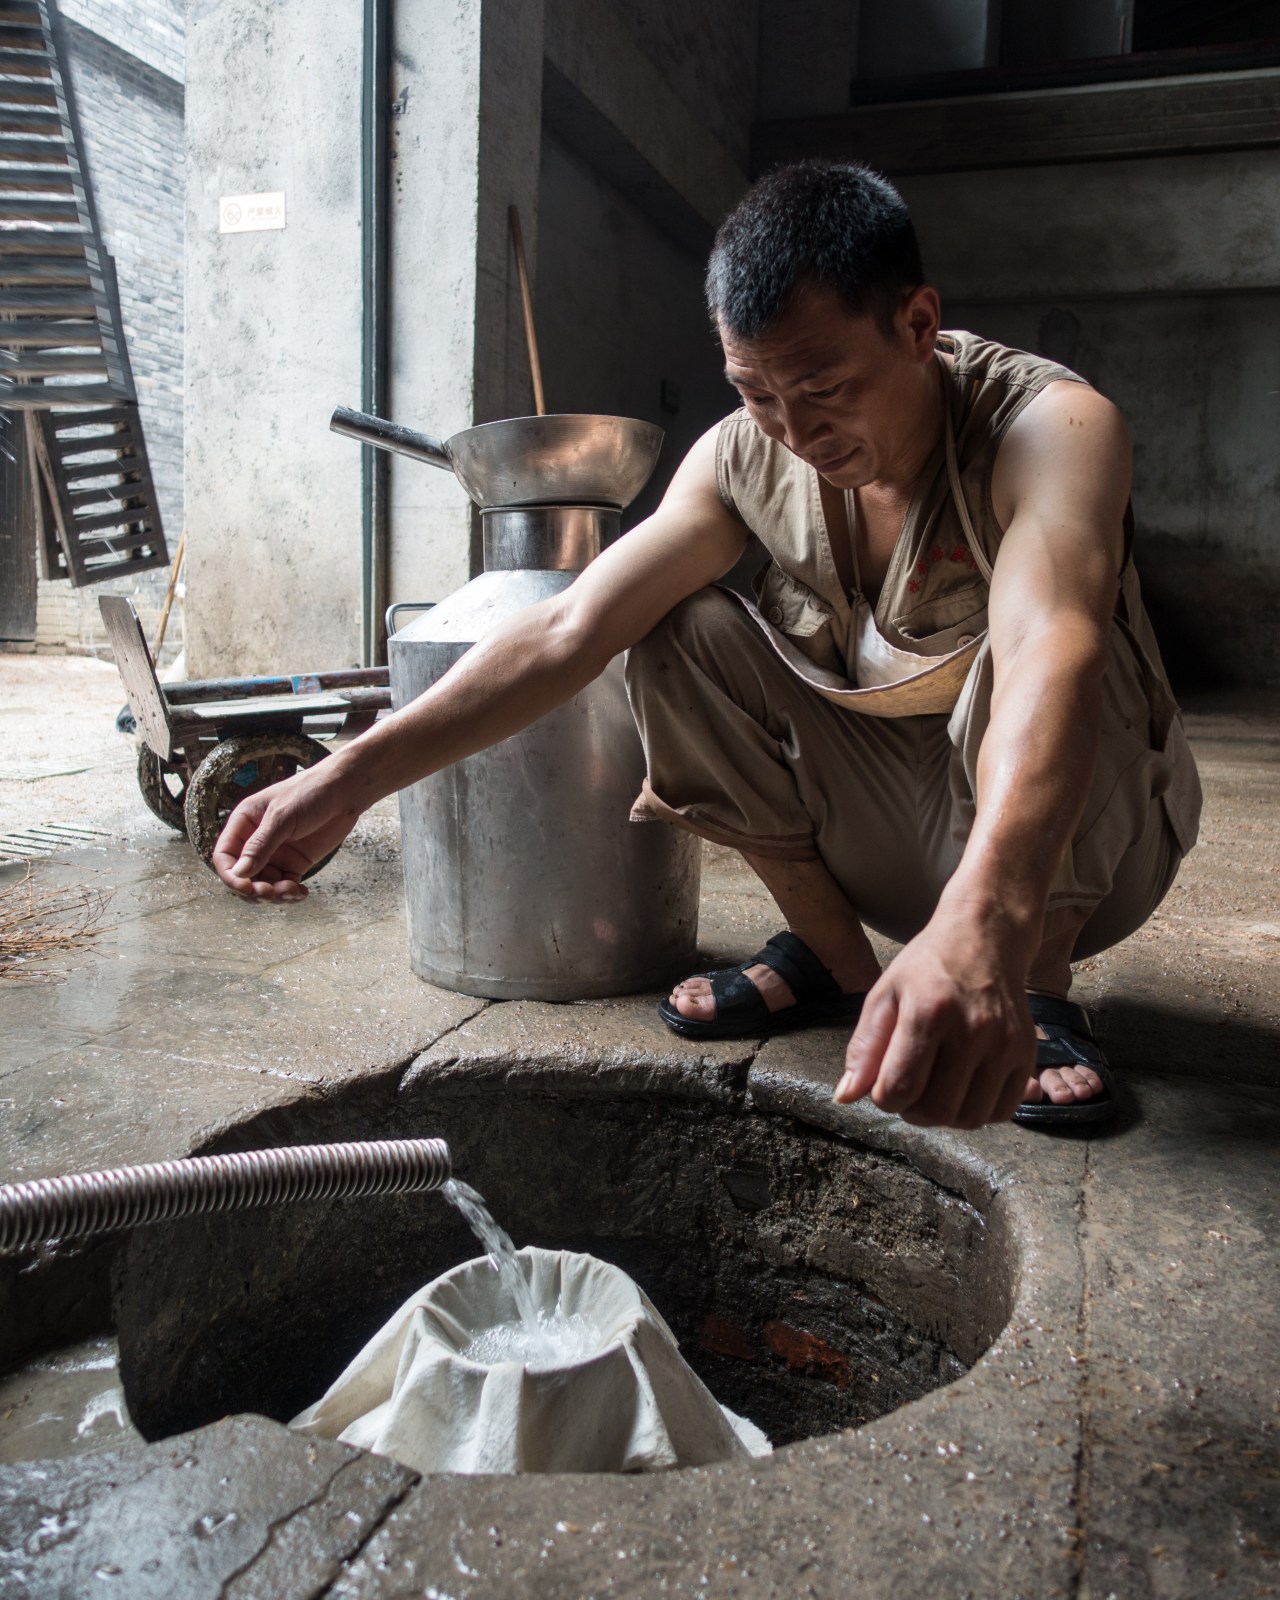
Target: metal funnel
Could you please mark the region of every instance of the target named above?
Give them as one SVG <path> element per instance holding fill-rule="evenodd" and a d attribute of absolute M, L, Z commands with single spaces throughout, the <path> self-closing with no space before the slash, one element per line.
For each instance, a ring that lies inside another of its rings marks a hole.
<path fill-rule="evenodd" d="M 454 472 L 473 501 L 482 508 L 546 505 L 594 505 L 623 509 L 636 497 L 653 472 L 664 436 L 661 428 L 641 420 L 594 414 L 562 414 L 504 419 L 467 429 L 444 441 L 364 413 L 338 408 L 331 419 L 331 430 Z"/>

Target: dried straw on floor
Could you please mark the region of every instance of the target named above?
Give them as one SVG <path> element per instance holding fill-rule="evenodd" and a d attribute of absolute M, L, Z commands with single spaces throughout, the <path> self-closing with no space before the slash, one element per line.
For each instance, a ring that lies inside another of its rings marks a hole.
<path fill-rule="evenodd" d="M 24 877 L 0 889 L 0 980 L 39 982 L 61 982 L 67 977 L 69 969 L 51 964 L 56 957 L 87 949 L 102 930 L 101 919 L 111 893 L 77 885 L 37 891 L 29 867 Z"/>

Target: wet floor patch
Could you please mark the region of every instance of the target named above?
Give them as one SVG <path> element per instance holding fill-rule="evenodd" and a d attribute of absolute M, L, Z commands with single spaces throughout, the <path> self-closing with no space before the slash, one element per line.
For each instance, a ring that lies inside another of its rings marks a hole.
<path fill-rule="evenodd" d="M 40 1357 L 0 1379 L 0 1464 L 80 1455 L 141 1440 L 128 1417 L 118 1369 L 116 1339 L 104 1335 Z"/>

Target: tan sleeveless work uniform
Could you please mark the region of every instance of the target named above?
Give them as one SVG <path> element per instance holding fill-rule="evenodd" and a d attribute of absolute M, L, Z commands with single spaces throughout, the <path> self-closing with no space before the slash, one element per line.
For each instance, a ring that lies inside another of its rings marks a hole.
<path fill-rule="evenodd" d="M 628 657 L 628 684 L 648 759 L 648 779 L 631 815 L 637 820 L 667 820 L 711 839 L 768 857 L 823 860 L 866 923 L 899 940 L 920 931 L 959 860 L 974 817 L 978 750 L 990 716 L 993 668 L 986 633 L 987 588 L 1003 535 L 991 501 L 992 468 L 1013 418 L 1050 382 L 1082 379 L 1044 359 L 959 332 L 941 335 L 938 367 L 946 401 L 945 434 L 920 478 L 874 609 L 857 591 L 847 597 L 836 570 L 814 470 L 761 433 L 743 409 L 720 424 L 716 470 L 722 499 L 763 542 L 772 559 L 755 581 L 759 610 L 722 589 L 704 591 L 679 605 Z M 1049 906 L 1078 906 L 1090 916 L 1076 954 L 1107 947 L 1141 924 L 1162 897 L 1196 835 L 1201 800 L 1197 775 L 1127 553 L 1105 675 L 1099 756 L 1084 813 L 1054 883 Z"/>

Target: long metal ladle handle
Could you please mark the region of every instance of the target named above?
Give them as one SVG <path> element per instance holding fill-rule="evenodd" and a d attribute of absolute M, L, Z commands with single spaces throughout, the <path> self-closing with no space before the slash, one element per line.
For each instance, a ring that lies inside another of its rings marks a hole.
<path fill-rule="evenodd" d="M 198 1214 L 280 1205 L 306 1200 L 428 1191 L 439 1187 L 452 1175 L 448 1145 L 441 1139 L 406 1139 L 296 1146 L 177 1160 L 0 1186 L 0 1256 L 49 1242 Z"/>
<path fill-rule="evenodd" d="M 330 424 L 331 431 L 350 436 L 374 447 L 401 454 L 451 472 L 454 466 L 445 443 L 438 439 L 372 415 L 338 406 L 333 412 Z"/>

